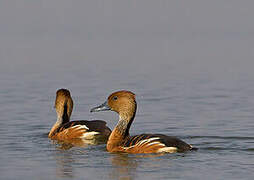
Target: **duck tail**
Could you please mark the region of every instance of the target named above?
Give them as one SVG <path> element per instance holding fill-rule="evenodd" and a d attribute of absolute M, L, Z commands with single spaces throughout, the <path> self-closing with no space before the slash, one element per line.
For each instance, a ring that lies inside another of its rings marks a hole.
<path fill-rule="evenodd" d="M 194 147 L 190 145 L 191 146 L 190 151 L 196 151 L 200 148 Z"/>

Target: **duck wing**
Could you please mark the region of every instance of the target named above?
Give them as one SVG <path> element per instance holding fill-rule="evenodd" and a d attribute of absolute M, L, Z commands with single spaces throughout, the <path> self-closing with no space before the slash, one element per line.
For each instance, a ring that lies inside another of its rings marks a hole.
<path fill-rule="evenodd" d="M 126 151 L 136 153 L 149 153 L 168 152 L 182 152 L 186 151 L 191 150 L 193 149 L 191 145 L 188 144 L 176 137 L 163 135 L 164 134 L 139 134 L 141 135 L 132 136 L 127 138 L 123 144 L 123 147 Z"/>
<path fill-rule="evenodd" d="M 96 120 L 90 121 L 84 120 L 80 120 L 78 121 L 74 121 L 68 122 L 64 124 L 58 128 L 56 130 L 54 133 L 57 137 L 56 139 L 60 139 L 64 140 L 65 139 L 70 139 L 79 138 L 90 139 L 94 138 L 95 135 L 99 136 L 98 135 L 107 137 L 110 135 L 111 131 L 106 125 L 106 122 L 101 120 Z"/>

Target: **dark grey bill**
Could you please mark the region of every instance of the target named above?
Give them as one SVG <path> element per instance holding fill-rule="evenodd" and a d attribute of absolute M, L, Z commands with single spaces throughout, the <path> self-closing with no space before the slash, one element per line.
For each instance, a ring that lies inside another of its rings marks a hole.
<path fill-rule="evenodd" d="M 105 102 L 101 105 L 97 107 L 92 108 L 90 111 L 91 112 L 95 112 L 104 111 L 111 110 L 107 103 L 107 101 Z"/>

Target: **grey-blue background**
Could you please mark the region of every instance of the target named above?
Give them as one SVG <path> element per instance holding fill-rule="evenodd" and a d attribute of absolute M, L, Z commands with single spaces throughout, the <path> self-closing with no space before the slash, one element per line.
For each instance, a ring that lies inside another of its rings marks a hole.
<path fill-rule="evenodd" d="M 254 125 L 254 20 L 254 1 L 249 0 L 177 1 L 142 0 L 138 1 L 97 1 L 93 0 L 83 1 L 49 0 L 44 1 L 32 0 L 1 1 L 0 6 L 0 127 L 0 173 L 2 179 L 157 179 L 253 179 Z M 117 122 L 117 115 L 112 112 L 90 114 L 88 109 L 103 102 L 110 93 L 120 89 L 127 89 L 136 93 L 138 104 L 137 117 L 131 128 L 131 135 L 146 132 L 174 135 L 200 148 L 196 153 L 174 154 L 156 157 L 151 156 L 120 155 L 107 153 L 104 145 L 64 150 L 49 140 L 46 135 L 56 118 L 53 107 L 56 89 L 63 87 L 70 89 L 75 103 L 72 119 L 104 119 L 112 129 Z"/>

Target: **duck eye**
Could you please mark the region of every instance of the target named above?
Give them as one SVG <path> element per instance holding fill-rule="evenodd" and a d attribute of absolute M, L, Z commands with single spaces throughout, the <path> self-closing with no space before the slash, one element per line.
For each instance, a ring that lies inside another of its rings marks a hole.
<path fill-rule="evenodd" d="M 118 98 L 117 96 L 114 96 L 113 99 L 114 100 L 116 101 Z"/>

